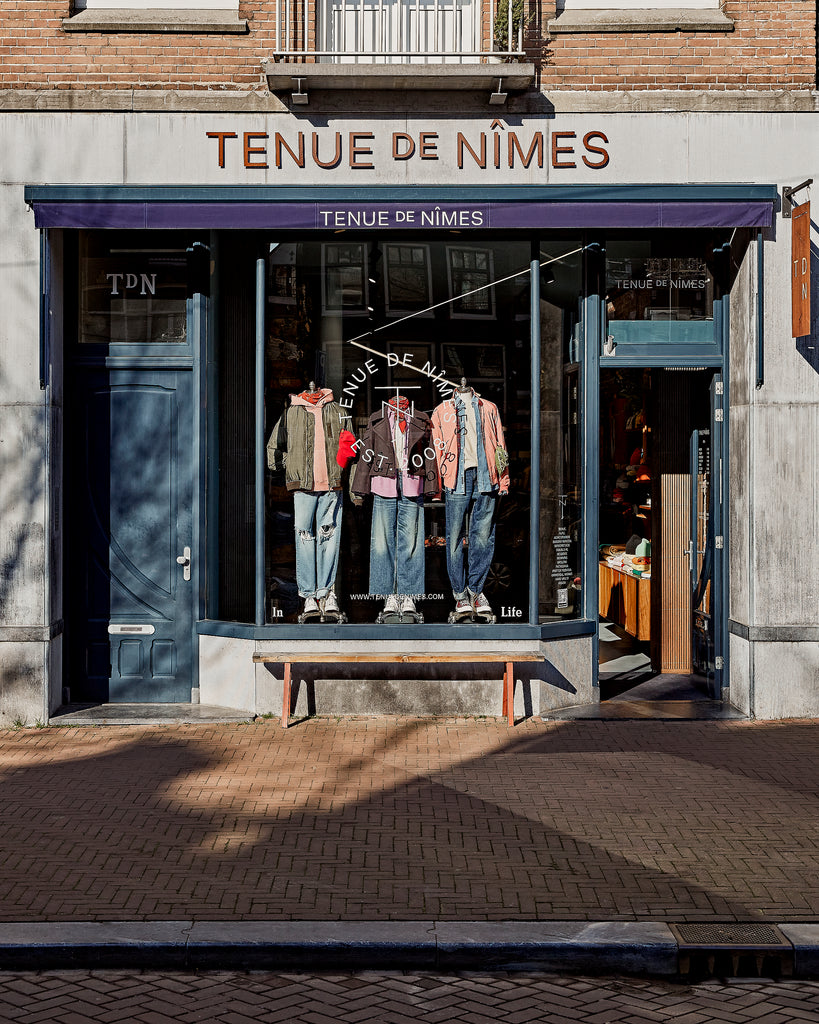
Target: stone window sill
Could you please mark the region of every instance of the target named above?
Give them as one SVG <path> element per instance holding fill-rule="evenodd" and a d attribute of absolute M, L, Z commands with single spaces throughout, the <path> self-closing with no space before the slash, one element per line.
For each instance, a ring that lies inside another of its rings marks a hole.
<path fill-rule="evenodd" d="M 565 11 L 547 24 L 550 34 L 586 33 L 677 32 L 729 32 L 734 30 L 734 22 L 719 10 L 680 8 L 655 9 L 590 9 Z"/>
<path fill-rule="evenodd" d="M 247 34 L 248 29 L 247 20 L 239 18 L 236 10 L 166 9 L 141 9 L 107 8 L 80 11 L 62 21 L 62 28 L 68 32 L 167 33 Z"/>

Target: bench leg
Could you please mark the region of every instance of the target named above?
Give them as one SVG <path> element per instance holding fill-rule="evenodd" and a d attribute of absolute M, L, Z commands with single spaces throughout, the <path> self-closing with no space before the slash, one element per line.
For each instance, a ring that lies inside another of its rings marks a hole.
<path fill-rule="evenodd" d="M 291 663 L 285 661 L 284 666 L 283 689 L 282 718 L 281 723 L 283 728 L 288 729 L 290 713 L 291 689 Z"/>
<path fill-rule="evenodd" d="M 507 662 L 505 666 L 504 681 L 504 698 L 502 712 L 507 715 L 507 720 L 510 727 L 514 726 L 514 662 Z"/>

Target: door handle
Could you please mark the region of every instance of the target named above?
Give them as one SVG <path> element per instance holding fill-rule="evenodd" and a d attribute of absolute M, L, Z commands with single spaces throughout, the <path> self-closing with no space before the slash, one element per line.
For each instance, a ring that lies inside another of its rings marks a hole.
<path fill-rule="evenodd" d="M 185 546 L 182 555 L 177 556 L 176 560 L 179 565 L 183 566 L 183 579 L 186 581 L 190 581 L 191 577 L 191 550 L 189 546 Z"/>

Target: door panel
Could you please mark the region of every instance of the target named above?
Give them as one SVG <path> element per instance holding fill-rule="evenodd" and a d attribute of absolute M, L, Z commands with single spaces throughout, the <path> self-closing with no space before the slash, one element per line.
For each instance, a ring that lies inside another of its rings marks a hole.
<path fill-rule="evenodd" d="M 113 370 L 78 368 L 74 378 L 67 448 L 69 511 L 72 521 L 67 586 L 77 600 L 68 617 L 69 671 L 67 680 L 73 700 L 146 702 L 151 701 L 189 701 L 193 680 L 192 637 L 194 580 L 186 580 L 176 557 L 192 546 L 193 449 L 192 444 L 192 372 L 185 370 Z"/>
<path fill-rule="evenodd" d="M 722 517 L 722 377 L 716 374 L 710 386 L 710 424 L 708 428 L 693 431 L 691 442 L 691 462 L 692 496 L 690 553 L 693 620 L 692 641 L 692 659 L 695 670 L 706 677 L 710 697 L 721 698 L 723 669 L 722 632 L 722 566 L 723 544 Z"/>

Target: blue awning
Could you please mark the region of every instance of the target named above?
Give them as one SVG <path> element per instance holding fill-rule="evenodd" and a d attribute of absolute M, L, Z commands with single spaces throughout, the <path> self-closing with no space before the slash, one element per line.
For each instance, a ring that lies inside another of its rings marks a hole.
<path fill-rule="evenodd" d="M 309 231 L 322 230 L 502 230 L 708 228 L 763 228 L 772 225 L 776 186 L 717 186 L 549 186 L 512 188 L 298 189 L 290 187 L 178 188 L 148 188 L 30 186 L 26 190 L 26 201 L 33 209 L 37 228 L 152 229 L 255 229 Z"/>

